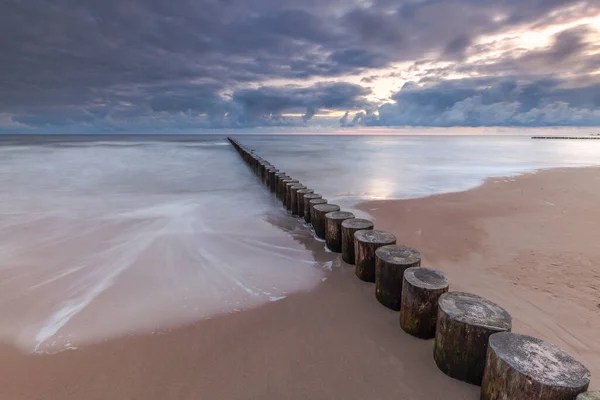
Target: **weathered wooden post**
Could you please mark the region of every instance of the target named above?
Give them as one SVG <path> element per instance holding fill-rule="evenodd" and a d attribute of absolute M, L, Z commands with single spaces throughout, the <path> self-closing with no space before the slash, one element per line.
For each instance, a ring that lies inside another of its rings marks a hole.
<path fill-rule="evenodd" d="M 476 385 L 481 385 L 485 364 L 489 337 L 496 332 L 510 331 L 512 326 L 512 318 L 503 308 L 488 300 L 473 294 L 460 292 L 449 292 L 442 295 L 439 299 L 436 333 L 434 347 L 434 359 L 439 369 L 450 377 Z"/>
<path fill-rule="evenodd" d="M 316 204 L 326 204 L 327 200 L 321 201 L 323 202 L 318 202 L 312 203 L 312 200 L 323 200 L 322 195 L 318 194 L 308 194 L 304 195 L 304 219 L 306 223 L 311 223 L 312 206 Z"/>
<path fill-rule="evenodd" d="M 574 359 L 568 354 L 554 345 L 533 337 L 509 332 L 503 332 L 490 335 L 484 375 L 481 390 L 481 400 L 525 399 L 530 400 L 560 400 L 573 399 L 587 390 L 590 382 L 590 372 L 584 365 Z"/>
<path fill-rule="evenodd" d="M 290 211 L 293 216 L 298 216 L 298 197 L 297 192 L 300 190 L 306 189 L 305 185 L 298 184 L 290 187 L 290 201 L 288 206 L 288 210 Z"/>
<path fill-rule="evenodd" d="M 273 168 L 269 170 L 268 186 L 270 191 L 273 192 L 274 192 L 275 183 L 276 179 L 276 174 L 280 172 L 278 171 L 280 170 Z"/>
<path fill-rule="evenodd" d="M 354 232 L 361 230 L 370 230 L 374 228 L 373 222 L 365 219 L 354 218 L 352 219 L 344 220 L 341 225 L 341 233 L 342 237 L 341 242 L 341 248 L 342 258 L 346 263 L 354 265 L 355 261 L 355 255 Z"/>
<path fill-rule="evenodd" d="M 421 263 L 421 255 L 417 250 L 406 246 L 386 245 L 376 249 L 375 254 L 375 270 L 376 298 L 382 305 L 395 311 L 399 311 L 401 305 L 403 280 L 405 270 L 412 267 L 419 267 Z"/>
<path fill-rule="evenodd" d="M 406 332 L 416 337 L 424 339 L 430 339 L 435 337 L 439 297 L 448 291 L 449 286 L 447 278 L 440 272 L 432 269 L 417 267 L 407 269 L 404 273 L 400 314 L 400 326 Z"/>
<path fill-rule="evenodd" d="M 375 282 L 375 251 L 380 247 L 397 243 L 396 242 L 396 237 L 392 234 L 387 232 L 376 230 L 359 230 L 354 233 L 355 253 L 355 272 L 357 277 L 362 280 L 368 282 Z"/>
<path fill-rule="evenodd" d="M 289 182 L 286 182 L 285 186 L 285 190 L 284 199 L 283 203 L 286 209 L 289 211 L 291 210 L 290 197 L 291 199 L 291 187 L 293 186 L 300 185 L 300 182 L 296 180 L 293 180 Z"/>
<path fill-rule="evenodd" d="M 319 205 L 326 204 L 328 203 L 327 199 L 319 198 L 321 199 L 313 199 L 309 201 L 310 214 L 311 226 L 313 222 L 315 217 L 315 213 L 314 206 Z"/>
<path fill-rule="evenodd" d="M 586 392 L 578 395 L 576 399 L 577 400 L 600 400 L 600 391 L 595 391 L 593 392 Z"/>
<path fill-rule="evenodd" d="M 280 180 L 284 179 L 288 177 L 285 172 L 279 172 L 275 174 L 275 181 L 273 185 L 272 190 L 276 195 L 277 198 L 279 198 L 279 188 Z"/>
<path fill-rule="evenodd" d="M 313 206 L 313 215 L 311 215 L 311 222 L 313 226 L 316 236 L 321 239 L 325 239 L 326 225 L 326 220 L 325 215 L 328 213 L 341 210 L 339 206 L 334 204 L 318 204 Z"/>
<path fill-rule="evenodd" d="M 307 194 L 312 194 L 315 192 L 311 189 L 301 189 L 297 191 L 297 204 L 298 216 L 302 218 L 303 216 L 304 218 L 304 195 Z"/>
<path fill-rule="evenodd" d="M 339 211 L 336 211 L 325 214 L 326 224 L 326 230 L 325 235 L 326 245 L 328 249 L 334 252 L 339 253 L 341 252 L 341 226 L 342 222 L 346 220 L 355 218 L 354 214 L 347 212 Z"/>
<path fill-rule="evenodd" d="M 274 175 L 278 170 L 273 167 L 269 167 L 266 171 L 265 182 L 265 186 L 266 186 L 270 189 L 272 185 L 272 181 L 274 180 Z"/>
<path fill-rule="evenodd" d="M 285 194 L 286 184 L 292 182 L 298 182 L 293 179 L 294 178 L 288 177 L 284 178 L 286 179 L 281 179 L 280 182 L 280 195 L 279 199 L 283 202 L 281 203 L 285 205 Z"/>

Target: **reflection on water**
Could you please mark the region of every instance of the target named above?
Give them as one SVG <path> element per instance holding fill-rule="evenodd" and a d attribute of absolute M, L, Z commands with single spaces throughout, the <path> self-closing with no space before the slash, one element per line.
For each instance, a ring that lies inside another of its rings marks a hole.
<path fill-rule="evenodd" d="M 487 177 L 498 176 L 510 176 L 542 168 L 596 165 L 600 163 L 600 142 L 588 141 L 553 141 L 533 140 L 526 136 L 318 136 L 281 136 L 276 139 L 264 136 L 239 136 L 239 140 L 257 150 L 259 154 L 290 174 L 329 198 L 348 204 L 362 199 L 405 198 L 426 196 L 432 194 L 465 190 L 478 185 Z"/>

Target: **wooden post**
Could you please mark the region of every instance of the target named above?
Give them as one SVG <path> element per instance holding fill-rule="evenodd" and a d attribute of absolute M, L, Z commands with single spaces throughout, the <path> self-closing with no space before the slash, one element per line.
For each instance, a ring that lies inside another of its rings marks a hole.
<path fill-rule="evenodd" d="M 288 210 L 290 211 L 293 216 L 298 216 L 298 197 L 297 192 L 300 190 L 306 189 L 307 188 L 303 185 L 294 185 L 290 187 L 290 201 L 288 206 Z"/>
<path fill-rule="evenodd" d="M 325 215 L 328 213 L 341 210 L 339 206 L 334 204 L 318 204 L 313 206 L 314 213 L 311 217 L 311 222 L 314 228 L 315 234 L 318 238 L 325 239 L 326 225 L 326 220 Z"/>
<path fill-rule="evenodd" d="M 322 195 L 318 194 L 306 194 L 303 201 L 304 203 L 304 219 L 306 223 L 310 223 L 311 221 L 311 213 L 312 205 L 311 201 L 314 200 L 320 200 L 322 199 Z M 320 203 L 313 203 L 316 204 L 323 204 L 327 203 L 326 199 L 324 202 Z"/>
<path fill-rule="evenodd" d="M 397 243 L 396 242 L 396 237 L 392 234 L 387 232 L 376 230 L 359 230 L 354 233 L 355 253 L 355 272 L 357 277 L 362 280 L 368 282 L 375 282 L 375 251 L 380 247 Z"/>
<path fill-rule="evenodd" d="M 289 211 L 291 210 L 290 203 L 291 194 L 291 190 L 290 190 L 292 186 L 300 185 L 299 181 L 295 180 L 291 180 L 293 181 L 287 182 L 285 184 L 285 190 L 283 203 L 286 209 Z"/>
<path fill-rule="evenodd" d="M 481 400 L 525 399 L 561 400 L 573 399 L 587 390 L 590 382 L 590 372 L 584 365 L 574 359 L 568 354 L 554 345 L 533 337 L 509 332 L 503 332 L 490 335 L 487 357 L 481 391 Z"/>
<path fill-rule="evenodd" d="M 274 175 L 277 170 L 273 167 L 270 167 L 266 169 L 265 178 L 265 187 L 266 185 L 269 189 L 271 187 L 271 183 L 274 178 Z"/>
<path fill-rule="evenodd" d="M 403 279 L 405 270 L 412 267 L 419 267 L 421 264 L 421 255 L 417 250 L 406 246 L 387 245 L 378 248 L 375 252 L 376 259 L 375 270 L 376 298 L 382 305 L 395 311 L 399 311 L 401 304 Z"/>
<path fill-rule="evenodd" d="M 315 218 L 315 213 L 314 206 L 319 205 L 326 204 L 329 202 L 325 199 L 321 198 L 322 199 L 313 199 L 309 201 L 310 215 L 311 225 L 312 225 Z"/>
<path fill-rule="evenodd" d="M 301 189 L 297 191 L 297 214 L 300 218 L 304 217 L 304 195 L 307 194 L 312 194 L 315 192 L 311 189 Z"/>
<path fill-rule="evenodd" d="M 279 172 L 275 174 L 275 183 L 274 181 L 273 186 L 271 189 L 276 195 L 277 198 L 279 198 L 279 188 L 280 180 L 288 177 L 285 172 Z"/>
<path fill-rule="evenodd" d="M 503 308 L 488 300 L 473 294 L 458 292 L 449 292 L 444 294 L 439 298 L 439 302 L 434 349 L 434 359 L 439 369 L 450 377 L 476 385 L 481 385 L 485 364 L 489 337 L 496 332 L 510 331 L 512 326 L 512 318 Z"/>
<path fill-rule="evenodd" d="M 288 177 L 287 178 L 280 180 L 280 197 L 279 197 L 283 204 L 285 205 L 285 194 L 286 184 L 292 182 L 298 182 L 293 179 L 294 178 Z"/>
<path fill-rule="evenodd" d="M 287 175 L 284 176 L 281 176 L 278 180 L 278 184 L 276 197 L 280 200 L 282 199 L 281 194 L 282 194 L 283 182 L 283 181 L 289 179 L 293 179 Z"/>
<path fill-rule="evenodd" d="M 339 211 L 336 211 L 325 214 L 326 223 L 326 227 L 325 236 L 327 248 L 333 252 L 340 253 L 341 251 L 341 225 L 344 220 L 351 219 L 355 218 L 354 214 L 347 212 Z"/>
<path fill-rule="evenodd" d="M 440 272 L 432 269 L 417 267 L 409 268 L 404 272 L 400 316 L 400 326 L 406 332 L 416 337 L 424 339 L 430 339 L 435 337 L 437 314 L 439 297 L 448 291 L 449 286 L 447 278 Z"/>
<path fill-rule="evenodd" d="M 352 219 L 344 220 L 341 225 L 341 247 L 342 259 L 349 264 L 354 265 L 355 261 L 355 254 L 354 250 L 355 246 L 354 241 L 354 232 L 361 230 L 372 230 L 374 226 L 373 222 L 365 219 L 354 218 Z"/>
<path fill-rule="evenodd" d="M 269 174 L 268 185 L 270 191 L 273 192 L 274 192 L 275 183 L 276 179 L 276 174 L 280 172 L 278 171 L 280 170 L 273 168 L 269 170 Z"/>
<path fill-rule="evenodd" d="M 594 392 L 586 392 L 578 395 L 576 399 L 577 400 L 600 400 L 600 391 L 596 391 Z"/>

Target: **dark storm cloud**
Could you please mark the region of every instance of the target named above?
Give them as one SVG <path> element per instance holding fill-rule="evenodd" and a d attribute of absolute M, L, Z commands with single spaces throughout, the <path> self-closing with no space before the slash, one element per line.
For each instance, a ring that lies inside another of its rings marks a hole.
<path fill-rule="evenodd" d="M 258 126 L 263 120 L 267 120 L 273 115 L 280 115 L 287 110 L 303 110 L 304 114 L 303 121 L 309 121 L 319 109 L 332 109 L 363 108 L 368 106 L 368 102 L 363 98 L 371 91 L 358 85 L 346 83 L 328 83 L 307 87 L 286 86 L 282 87 L 263 87 L 256 89 L 239 90 L 232 97 L 232 102 L 237 106 L 234 111 L 232 117 L 237 125 L 249 125 Z"/>
<path fill-rule="evenodd" d="M 48 129 L 54 126 L 79 126 L 84 130 L 189 127 L 249 126 L 306 123 L 321 109 L 372 108 L 364 98 L 370 90 L 347 84 L 324 84 L 275 87 L 268 81 L 275 79 L 341 80 L 366 68 L 376 69 L 398 61 L 412 61 L 435 53 L 438 61 L 462 60 L 474 48 L 477 37 L 526 23 L 539 25 L 567 21 L 599 11 L 599 5 L 595 1 L 543 0 L 507 0 L 502 2 L 474 0 L 376 0 L 365 6 L 352 0 L 325 1 L 267 0 L 170 0 L 104 0 L 4 0 L 0 17 L 0 127 L 28 125 L 32 128 Z M 552 64 L 568 68 L 587 45 L 582 33 L 573 31 L 559 37 L 552 51 L 500 60 L 495 64 L 506 70 L 525 68 L 552 76 Z M 377 116 L 366 110 L 354 123 L 371 123 Z M 437 102 L 464 101 L 459 93 L 442 96 Z M 584 59 L 578 68 L 593 71 L 597 60 Z M 300 109 L 305 118 L 295 121 L 282 115 Z M 424 101 L 417 96 L 412 96 L 413 101 Z M 251 86 L 259 89 L 239 89 Z"/>

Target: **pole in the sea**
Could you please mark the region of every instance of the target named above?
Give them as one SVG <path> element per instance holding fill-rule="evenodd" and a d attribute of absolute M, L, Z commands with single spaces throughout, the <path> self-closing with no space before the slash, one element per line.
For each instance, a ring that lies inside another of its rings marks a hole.
<path fill-rule="evenodd" d="M 375 282 L 375 268 L 376 258 L 375 253 L 378 248 L 387 245 L 391 245 L 396 243 L 396 237 L 390 233 L 378 230 L 362 230 L 354 232 L 355 254 L 355 273 L 358 278 L 366 282 Z"/>
<path fill-rule="evenodd" d="M 313 194 L 315 190 L 309 189 L 301 189 L 297 191 L 297 214 L 300 218 L 304 217 L 304 195 L 309 194 Z"/>
<path fill-rule="evenodd" d="M 476 385 L 481 385 L 485 364 L 489 337 L 495 333 L 512 330 L 512 318 L 503 308 L 488 300 L 473 294 L 460 292 L 449 292 L 444 294 L 439 298 L 438 307 L 437 325 L 434 346 L 434 359 L 439 369 L 450 377 Z"/>
<path fill-rule="evenodd" d="M 554 345 L 539 339 L 524 335 L 508 332 L 504 332 L 490 335 L 485 370 L 481 390 L 481 400 L 528 399 L 558 400 L 573 399 L 587 390 L 590 382 L 590 372 L 585 366 Z"/>
<path fill-rule="evenodd" d="M 280 181 L 280 187 L 279 198 L 282 202 L 282 203 L 285 207 L 285 201 L 286 187 L 287 183 L 297 183 L 299 182 L 290 177 L 286 177 L 288 178 L 282 179 Z"/>
<path fill-rule="evenodd" d="M 404 271 L 400 315 L 400 326 L 407 333 L 413 336 L 423 339 L 433 339 L 435 336 L 439 297 L 448 291 L 449 287 L 448 281 L 444 274 L 438 271 L 432 269 L 417 267 L 406 269 L 405 273 Z"/>
<path fill-rule="evenodd" d="M 275 179 L 271 188 L 271 191 L 275 193 L 277 198 L 279 198 L 279 188 L 280 180 L 287 178 L 288 178 L 287 174 L 284 172 L 279 172 L 275 174 Z"/>
<path fill-rule="evenodd" d="M 373 222 L 365 219 L 355 218 L 353 219 L 344 220 L 341 225 L 341 247 L 342 259 L 349 264 L 354 265 L 355 261 L 354 242 L 354 232 L 361 230 L 370 230 L 374 228 Z"/>
<path fill-rule="evenodd" d="M 310 205 L 311 200 L 315 200 L 322 199 L 322 195 L 314 193 L 310 194 L 305 194 L 303 197 L 303 206 L 304 210 L 303 213 L 304 219 L 306 223 L 310 223 L 311 221 L 311 203 Z"/>
<path fill-rule="evenodd" d="M 313 226 L 316 236 L 321 239 L 325 239 L 326 225 L 326 221 L 325 214 L 336 211 L 340 211 L 340 206 L 333 204 L 319 204 L 314 206 L 313 207 L 314 213 L 311 217 L 311 222 Z"/>
<path fill-rule="evenodd" d="M 298 208 L 298 196 L 297 192 L 300 190 L 306 189 L 307 188 L 303 185 L 295 185 L 290 187 L 290 202 L 288 206 L 288 208 L 293 216 L 298 216 L 299 213 Z"/>
<path fill-rule="evenodd" d="M 350 212 L 339 211 L 336 211 L 325 214 L 326 224 L 326 228 L 325 237 L 327 248 L 332 251 L 337 253 L 341 253 L 341 225 L 344 220 L 353 219 L 356 217 Z"/>
<path fill-rule="evenodd" d="M 288 211 L 291 211 L 291 202 L 290 204 L 291 198 L 291 187 L 294 186 L 301 185 L 299 181 L 295 180 L 286 183 L 285 186 L 285 191 L 283 204 Z"/>
<path fill-rule="evenodd" d="M 375 280 L 376 288 L 375 292 L 377 300 L 386 307 L 396 311 L 400 310 L 402 295 L 402 289 L 404 273 L 408 268 L 421 266 L 421 255 L 416 249 L 404 246 L 390 245 L 386 245 L 376 249 L 375 254 L 376 259 L 375 268 L 376 273 Z"/>
<path fill-rule="evenodd" d="M 315 213 L 314 206 L 328 203 L 328 199 L 319 198 L 315 198 L 317 199 L 311 199 L 309 202 L 309 214 L 308 214 L 310 217 L 308 222 L 312 224 L 315 218 Z M 305 222 L 306 220 L 306 212 L 305 214 Z"/>

